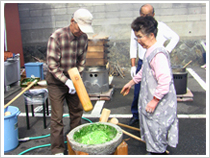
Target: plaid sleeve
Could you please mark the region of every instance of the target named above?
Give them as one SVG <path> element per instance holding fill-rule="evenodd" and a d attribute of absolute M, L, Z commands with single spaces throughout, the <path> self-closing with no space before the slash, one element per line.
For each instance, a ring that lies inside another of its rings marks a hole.
<path fill-rule="evenodd" d="M 78 72 L 79 70 L 80 74 L 82 73 L 85 67 L 86 59 L 87 50 L 88 46 L 88 39 L 85 35 L 85 37 L 81 39 L 79 49 L 80 49 L 79 54 L 77 58 Z"/>
<path fill-rule="evenodd" d="M 60 66 L 60 58 L 61 54 L 59 44 L 60 46 L 59 42 L 58 42 L 52 37 L 50 37 L 48 41 L 47 50 L 47 63 L 49 71 L 50 72 L 51 72 L 54 77 L 64 83 L 66 82 L 68 78 L 63 74 L 63 71 Z"/>

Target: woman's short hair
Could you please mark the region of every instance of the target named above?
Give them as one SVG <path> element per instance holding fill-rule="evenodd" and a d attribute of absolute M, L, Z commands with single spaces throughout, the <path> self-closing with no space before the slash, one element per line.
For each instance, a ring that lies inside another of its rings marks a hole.
<path fill-rule="evenodd" d="M 141 16 L 139 17 L 138 17 L 132 22 L 131 27 L 134 30 L 132 31 L 136 31 L 136 32 L 140 31 L 144 34 L 149 35 L 151 33 L 153 33 L 156 38 L 157 34 L 158 28 L 157 29 L 158 24 L 154 17 L 150 16 L 144 16 L 146 17 Z"/>

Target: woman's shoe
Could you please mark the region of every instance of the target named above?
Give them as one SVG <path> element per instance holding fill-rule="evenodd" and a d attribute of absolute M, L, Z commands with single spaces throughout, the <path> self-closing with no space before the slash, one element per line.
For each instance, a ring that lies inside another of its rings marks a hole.
<path fill-rule="evenodd" d="M 144 155 L 168 155 L 166 151 L 162 153 L 160 153 L 148 152 L 148 153 Z"/>
<path fill-rule="evenodd" d="M 146 154 L 144 155 L 153 155 L 149 152 Z"/>

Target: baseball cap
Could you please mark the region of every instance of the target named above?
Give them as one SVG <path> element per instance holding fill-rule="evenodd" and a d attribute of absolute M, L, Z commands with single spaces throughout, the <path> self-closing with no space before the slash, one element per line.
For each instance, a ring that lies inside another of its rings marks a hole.
<path fill-rule="evenodd" d="M 74 16 L 73 17 L 74 19 L 77 23 L 82 32 L 87 33 L 92 33 L 94 32 L 92 26 L 91 27 L 93 17 L 91 13 L 86 9 L 81 8 L 74 12 Z"/>

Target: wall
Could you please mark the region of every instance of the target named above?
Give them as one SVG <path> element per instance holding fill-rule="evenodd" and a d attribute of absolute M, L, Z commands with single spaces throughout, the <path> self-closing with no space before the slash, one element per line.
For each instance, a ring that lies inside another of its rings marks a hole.
<path fill-rule="evenodd" d="M 46 49 L 47 41 L 51 33 L 57 29 L 69 25 L 72 14 L 79 8 L 86 8 L 94 15 L 93 26 L 96 35 L 97 34 L 103 36 L 109 36 L 109 49 L 110 53 L 108 54 L 110 62 L 114 62 L 119 61 L 120 65 L 126 67 L 130 67 L 129 53 L 130 31 L 131 31 L 130 26 L 131 22 L 139 15 L 139 8 L 144 3 L 129 3 L 124 1 L 117 3 L 109 3 L 111 2 L 103 3 L 98 2 L 90 3 L 18 3 L 23 46 L 24 52 L 24 57 L 26 62 L 33 61 L 32 55 L 44 60 L 46 59 Z M 193 60 L 193 64 L 198 65 L 203 64 L 202 56 L 203 50 L 200 44 L 200 40 L 206 40 L 206 4 L 197 2 L 183 3 L 160 3 L 156 2 L 151 4 L 155 7 L 155 17 L 156 19 L 164 22 L 180 36 L 180 40 L 178 44 L 171 54 L 172 59 L 172 64 L 180 64 L 185 65 L 189 60 Z"/>
<path fill-rule="evenodd" d="M 19 14 L 18 5 L 15 3 L 9 3 L 11 4 L 7 4 L 4 6 L 5 10 L 4 9 L 6 27 L 7 51 L 9 51 L 16 54 L 20 54 L 20 65 L 21 67 L 24 66 L 24 59 L 22 43 L 21 34 L 20 23 L 19 18 Z"/>

